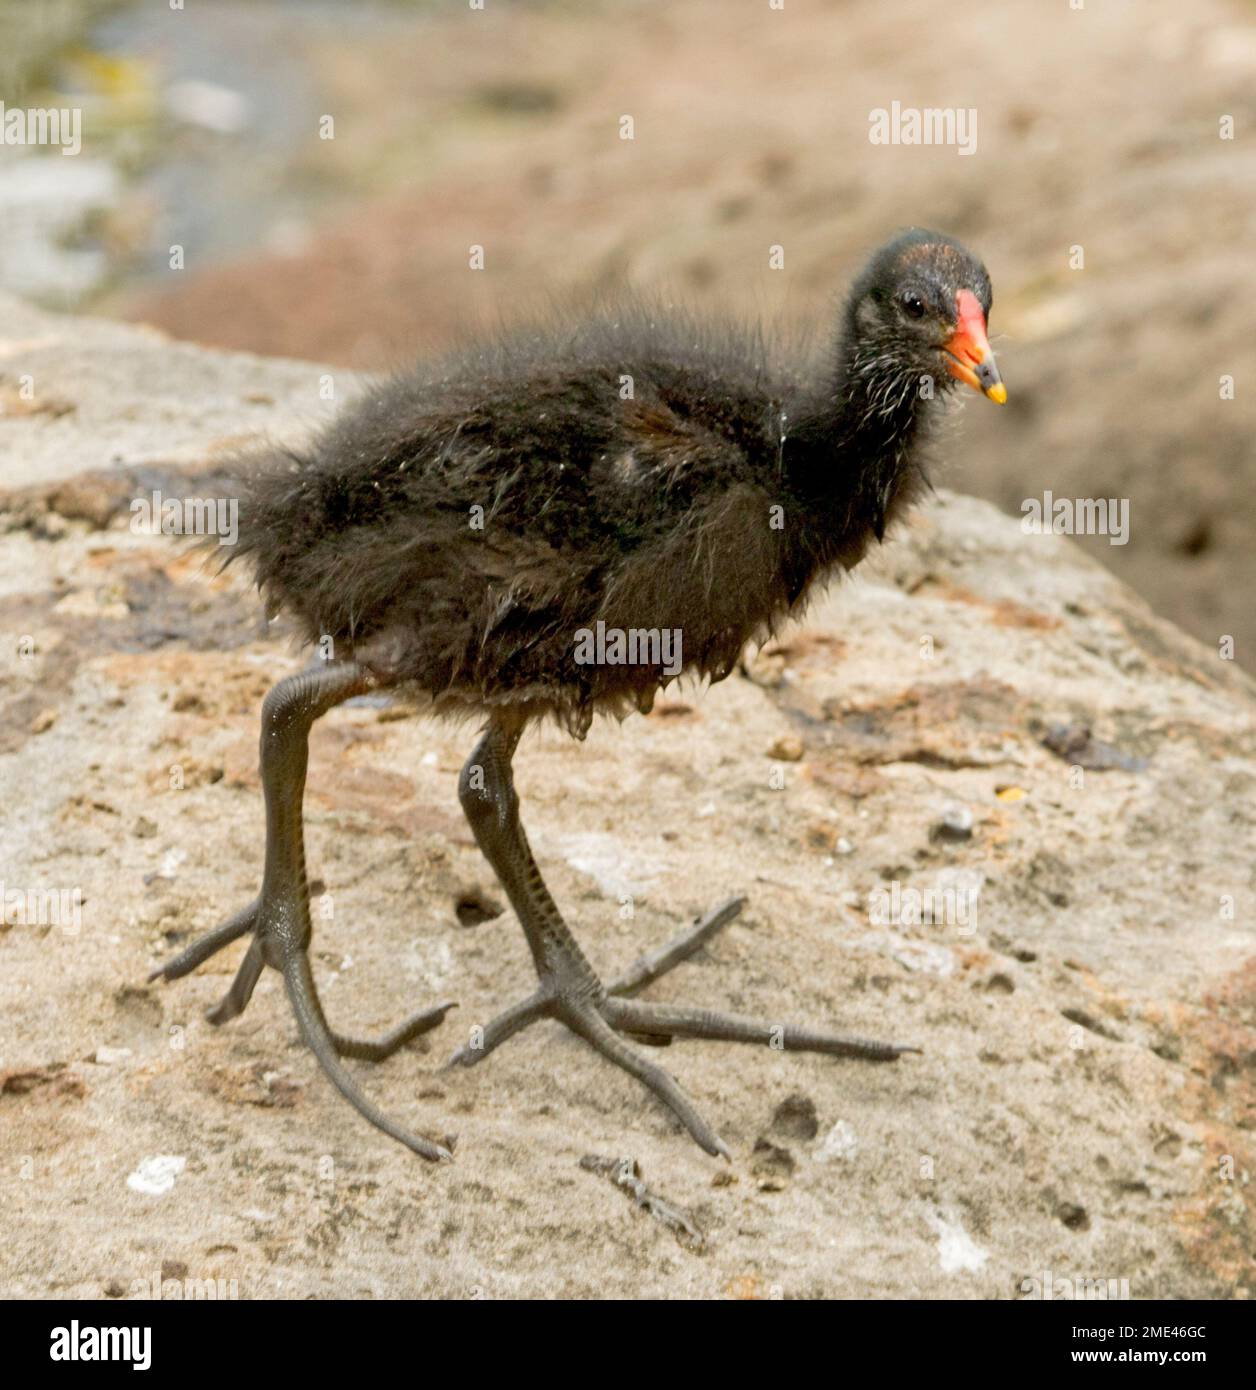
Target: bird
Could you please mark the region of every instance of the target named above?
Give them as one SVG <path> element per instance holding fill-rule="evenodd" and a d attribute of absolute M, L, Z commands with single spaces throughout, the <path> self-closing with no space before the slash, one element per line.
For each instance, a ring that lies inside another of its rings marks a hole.
<path fill-rule="evenodd" d="M 301 812 L 311 724 L 338 703 L 379 691 L 403 692 L 436 717 L 478 721 L 478 735 L 457 783 L 461 806 L 524 931 L 538 981 L 531 992 L 473 1033 L 449 1065 L 473 1066 L 534 1021 L 556 1019 L 656 1095 L 709 1155 L 731 1152 L 670 1073 L 635 1046 L 698 1037 L 889 1062 L 920 1048 L 636 998 L 647 985 L 689 957 L 737 915 L 745 899 L 732 898 L 610 982 L 595 971 L 546 886 L 521 822 L 511 762 L 525 729 L 546 719 L 583 741 L 596 717 L 648 712 L 658 692 L 681 677 L 718 683 L 736 669 L 742 652 L 802 614 L 810 597 L 854 567 L 929 486 L 925 445 L 948 397 L 962 384 L 1001 404 L 1008 398 L 987 337 L 993 287 L 983 263 L 947 234 L 910 227 L 879 247 L 854 280 L 830 332 L 812 351 L 781 357 L 760 332 L 636 297 L 505 331 L 372 384 L 302 449 L 268 445 L 241 469 L 240 533 L 227 561 L 250 565 L 270 618 L 284 614 L 319 657 L 272 688 L 262 703 L 259 759 L 267 826 L 261 889 L 255 901 L 152 972 L 150 979 L 176 980 L 243 935 L 251 939 L 230 989 L 208 1018 L 218 1025 L 241 1014 L 266 966 L 280 971 L 302 1037 L 335 1087 L 370 1122 L 427 1160 L 449 1160 L 453 1143 L 424 1138 L 380 1111 L 343 1061 L 381 1061 L 446 1018 L 451 1002 L 421 1010 L 378 1040 L 341 1035 L 326 1021 L 310 966 L 311 920 Z"/>

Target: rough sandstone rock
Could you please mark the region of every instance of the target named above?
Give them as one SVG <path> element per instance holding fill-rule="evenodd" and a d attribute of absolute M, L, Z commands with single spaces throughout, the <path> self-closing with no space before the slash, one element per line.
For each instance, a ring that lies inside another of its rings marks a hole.
<path fill-rule="evenodd" d="M 653 987 L 653 993 L 920 1043 L 925 1053 L 886 1067 L 706 1044 L 677 1044 L 662 1056 L 735 1150 L 732 1168 L 707 1159 L 646 1094 L 561 1030 L 532 1029 L 471 1073 L 439 1074 L 444 1056 L 531 980 L 526 946 L 459 814 L 454 783 L 470 734 L 376 702 L 338 710 L 315 729 L 307 801 L 310 866 L 326 891 L 315 910 L 315 967 L 334 1021 L 366 1032 L 445 996 L 461 1004 L 433 1041 L 362 1073 L 372 1096 L 423 1133 L 459 1135 L 455 1164 L 433 1169 L 365 1125 L 334 1093 L 300 1045 L 276 976 L 265 978 L 244 1018 L 217 1032 L 202 1017 L 227 984 L 239 947 L 171 987 L 143 983 L 155 961 L 251 899 L 260 883 L 262 812 L 254 752 L 262 694 L 301 659 L 264 625 L 243 578 L 210 579 L 163 538 L 130 533 L 130 497 L 212 485 L 221 450 L 258 428 L 292 439 L 321 415 L 319 366 L 204 351 L 106 322 L 55 319 L 8 300 L 0 306 L 0 386 L 29 375 L 58 409 L 0 415 L 0 706 L 1 875 L 10 907 L 0 938 L 0 1291 L 9 1296 L 118 1295 L 163 1266 L 255 1296 L 1026 1296 L 1043 1280 L 1127 1280 L 1131 1297 L 1253 1293 L 1253 1216 L 1255 687 L 1232 664 L 1180 634 L 1064 539 L 1027 536 L 986 503 L 942 493 L 859 574 L 718 688 L 672 692 L 649 717 L 594 729 L 584 747 L 552 731 L 527 738 L 518 764 L 532 836 L 555 893 L 596 964 L 613 972 L 724 896 L 747 893 L 748 909 L 703 955 Z M 21 922 L 25 890 L 80 890 L 79 923 Z M 923 889 L 945 890 L 967 922 L 917 924 L 910 909 Z M 971 835 L 930 833 L 967 809 Z"/>

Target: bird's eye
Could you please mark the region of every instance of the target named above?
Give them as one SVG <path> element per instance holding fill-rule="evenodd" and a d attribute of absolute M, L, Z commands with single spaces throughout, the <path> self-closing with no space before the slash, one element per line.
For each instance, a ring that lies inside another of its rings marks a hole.
<path fill-rule="evenodd" d="M 922 300 L 918 295 L 908 292 L 901 297 L 901 305 L 905 313 L 913 319 L 919 319 L 923 317 L 925 312 L 925 306 Z"/>

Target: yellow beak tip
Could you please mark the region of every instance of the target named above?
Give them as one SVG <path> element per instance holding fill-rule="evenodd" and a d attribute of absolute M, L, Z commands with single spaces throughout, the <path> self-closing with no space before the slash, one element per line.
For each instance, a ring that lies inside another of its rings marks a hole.
<path fill-rule="evenodd" d="M 1000 405 L 1005 404 L 1007 400 L 1007 391 L 1005 385 L 1000 382 L 986 389 L 985 393 L 989 399 Z"/>

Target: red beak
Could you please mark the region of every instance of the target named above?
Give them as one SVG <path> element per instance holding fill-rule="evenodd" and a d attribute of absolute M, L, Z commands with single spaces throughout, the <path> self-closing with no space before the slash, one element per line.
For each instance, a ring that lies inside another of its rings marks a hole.
<path fill-rule="evenodd" d="M 975 295 L 967 289 L 960 289 L 956 295 L 957 329 L 944 347 L 952 359 L 948 366 L 950 374 L 1001 405 L 1007 401 L 1007 390 L 1002 382 L 987 337 L 985 316 Z"/>

